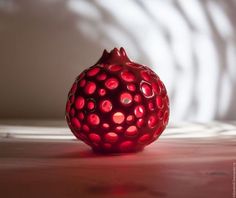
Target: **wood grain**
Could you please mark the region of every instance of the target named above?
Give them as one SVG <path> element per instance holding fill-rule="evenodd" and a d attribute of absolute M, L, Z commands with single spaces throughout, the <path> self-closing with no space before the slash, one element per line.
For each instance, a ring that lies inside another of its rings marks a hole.
<path fill-rule="evenodd" d="M 202 197 L 213 197 L 217 198 L 228 197 L 232 197 L 233 187 L 232 183 L 233 177 L 233 163 L 236 162 L 236 146 L 235 135 L 231 126 L 231 135 L 222 135 L 224 132 L 218 133 L 218 136 L 202 137 L 187 137 L 177 138 L 168 136 L 147 147 L 144 151 L 132 154 L 112 155 L 106 155 L 94 154 L 88 147 L 76 140 L 64 139 L 65 140 L 53 139 L 5 138 L 0 138 L 0 197 L 33 197 L 37 198 L 46 197 L 154 197 L 189 197 L 193 198 Z M 184 131 L 192 125 L 184 125 L 181 130 Z M 204 133 L 204 124 L 202 130 L 198 133 Z M 169 131 L 182 127 L 173 128 Z"/>

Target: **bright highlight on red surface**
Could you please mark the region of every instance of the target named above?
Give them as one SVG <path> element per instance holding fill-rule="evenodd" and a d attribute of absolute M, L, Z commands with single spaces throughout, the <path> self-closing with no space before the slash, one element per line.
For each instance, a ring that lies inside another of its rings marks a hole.
<path fill-rule="evenodd" d="M 124 114 L 120 112 L 116 112 L 113 116 L 113 121 L 118 124 L 121 124 L 124 120 L 125 119 Z"/>

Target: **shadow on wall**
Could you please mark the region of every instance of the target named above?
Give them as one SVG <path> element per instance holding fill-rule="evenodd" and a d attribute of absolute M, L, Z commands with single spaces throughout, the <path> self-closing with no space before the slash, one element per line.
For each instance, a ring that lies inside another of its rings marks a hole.
<path fill-rule="evenodd" d="M 96 62 L 104 47 L 109 50 L 115 46 L 121 46 L 125 47 L 130 57 L 138 62 L 151 66 L 164 81 L 171 97 L 171 121 L 185 120 L 206 121 L 213 119 L 236 119 L 236 106 L 234 102 L 236 95 L 236 39 L 235 32 L 236 24 L 235 15 L 236 5 L 233 0 L 221 1 L 208 0 L 204 1 L 192 0 L 187 2 L 183 0 L 175 1 L 146 1 L 142 0 L 134 1 L 125 1 L 126 7 L 122 1 L 88 1 L 76 0 L 64 1 L 60 0 L 46 1 L 42 0 L 35 2 L 24 0 L 20 1 L 0 1 L 0 61 L 1 67 L 0 80 L 1 99 L 0 108 L 0 117 L 23 118 L 63 118 L 66 95 L 74 79 L 82 70 Z"/>

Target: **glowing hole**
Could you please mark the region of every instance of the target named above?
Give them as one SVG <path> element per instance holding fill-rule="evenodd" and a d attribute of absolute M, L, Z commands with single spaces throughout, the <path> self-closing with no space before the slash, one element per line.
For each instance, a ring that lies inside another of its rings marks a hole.
<path fill-rule="evenodd" d="M 123 105 L 127 105 L 131 104 L 132 100 L 132 95 L 126 92 L 124 93 L 122 93 L 120 97 L 120 100 Z"/>
<path fill-rule="evenodd" d="M 90 131 L 89 130 L 89 127 L 87 125 L 83 125 L 82 129 L 86 132 Z"/>
<path fill-rule="evenodd" d="M 97 76 L 97 80 L 100 80 L 101 81 L 106 79 L 107 77 L 108 76 L 104 73 L 101 74 Z"/>
<path fill-rule="evenodd" d="M 71 108 L 70 112 L 70 116 L 73 117 L 75 116 L 75 112 L 74 108 Z"/>
<path fill-rule="evenodd" d="M 156 139 L 156 138 L 160 136 L 164 128 L 163 127 L 159 127 L 154 133 L 153 137 Z"/>
<path fill-rule="evenodd" d="M 128 127 L 125 133 L 127 136 L 133 136 L 137 135 L 137 131 L 138 133 L 137 128 L 137 127 L 133 125 L 133 126 Z"/>
<path fill-rule="evenodd" d="M 148 103 L 149 110 L 153 111 L 155 108 L 154 109 L 154 104 L 151 102 Z"/>
<path fill-rule="evenodd" d="M 142 117 L 144 114 L 144 112 L 145 110 L 143 105 L 137 105 L 139 106 L 135 107 L 134 112 L 135 116 L 138 118 Z"/>
<path fill-rule="evenodd" d="M 124 114 L 120 112 L 116 112 L 113 116 L 113 121 L 118 124 L 121 124 L 124 120 L 125 119 Z"/>
<path fill-rule="evenodd" d="M 133 115 L 129 115 L 129 117 L 128 115 L 126 119 L 127 121 L 128 122 L 132 122 L 134 120 L 134 116 Z"/>
<path fill-rule="evenodd" d="M 140 73 L 143 79 L 147 81 L 150 81 L 151 77 L 148 73 L 147 71 L 142 70 Z"/>
<path fill-rule="evenodd" d="M 105 83 L 105 85 L 107 88 L 112 90 L 113 89 L 117 88 L 119 84 L 118 80 L 115 78 L 109 78 Z"/>
<path fill-rule="evenodd" d="M 148 125 L 151 129 L 152 128 L 156 126 L 158 121 L 156 117 L 153 115 L 149 117 L 148 121 Z"/>
<path fill-rule="evenodd" d="M 106 90 L 104 89 L 99 89 L 99 94 L 100 96 L 104 96 L 106 94 Z"/>
<path fill-rule="evenodd" d="M 89 95 L 94 93 L 96 89 L 96 84 L 93 82 L 88 82 L 85 87 L 85 93 L 89 94 Z"/>
<path fill-rule="evenodd" d="M 94 114 L 90 114 L 88 117 L 88 122 L 93 125 L 98 125 L 100 122 L 100 117 L 99 119 L 98 115 Z"/>
<path fill-rule="evenodd" d="M 149 97 L 151 97 L 153 94 L 151 86 L 147 83 L 143 82 L 142 84 L 141 82 L 141 90 L 144 95 L 144 96 Z"/>
<path fill-rule="evenodd" d="M 95 103 L 93 101 L 89 101 L 87 105 L 87 107 L 90 111 L 91 110 L 95 108 Z"/>
<path fill-rule="evenodd" d="M 128 82 L 132 82 L 136 79 L 135 78 L 134 74 L 129 71 L 125 71 L 121 72 L 121 77 L 124 81 Z"/>
<path fill-rule="evenodd" d="M 168 122 L 169 115 L 168 111 L 165 111 L 163 118 L 163 123 L 165 126 Z"/>
<path fill-rule="evenodd" d="M 162 81 L 160 80 L 158 80 L 158 84 L 161 91 L 161 93 L 159 94 L 166 95 L 166 90 L 164 85 Z"/>
<path fill-rule="evenodd" d="M 152 87 L 155 94 L 156 93 L 158 96 L 161 92 L 160 88 L 157 83 L 152 83 Z"/>
<path fill-rule="evenodd" d="M 162 120 L 163 118 L 163 111 L 161 109 L 157 114 L 159 119 Z"/>
<path fill-rule="evenodd" d="M 85 103 L 85 101 L 83 97 L 79 96 L 78 96 L 75 101 L 75 105 L 76 109 L 80 110 L 81 109 L 84 107 Z"/>
<path fill-rule="evenodd" d="M 79 84 L 80 87 L 84 87 L 86 83 L 86 80 L 84 79 L 82 79 Z"/>
<path fill-rule="evenodd" d="M 131 91 L 135 91 L 136 89 L 135 85 L 133 84 L 128 84 L 127 87 L 128 90 Z"/>
<path fill-rule="evenodd" d="M 90 135 L 89 133 L 89 137 L 91 141 L 95 143 L 99 143 L 101 140 L 100 136 L 99 135 L 95 133 L 91 133 Z"/>
<path fill-rule="evenodd" d="M 121 143 L 119 147 L 120 147 L 120 150 L 124 152 L 129 151 L 133 149 L 134 143 L 131 141 L 125 141 Z"/>
<path fill-rule="evenodd" d="M 83 112 L 79 112 L 78 114 L 78 118 L 81 120 L 85 119 L 84 118 L 84 116 Z"/>
<path fill-rule="evenodd" d="M 107 128 L 105 129 L 109 128 L 109 124 L 107 123 L 103 123 L 102 127 L 103 125 L 103 128 Z"/>
<path fill-rule="evenodd" d="M 122 67 L 119 65 L 110 65 L 109 68 L 110 71 L 115 72 L 121 70 Z"/>
<path fill-rule="evenodd" d="M 132 82 L 136 79 L 135 78 L 134 74 L 128 71 L 125 71 L 121 72 L 121 77 L 124 81 L 128 82 Z"/>
<path fill-rule="evenodd" d="M 100 68 L 96 67 L 91 69 L 87 72 L 87 76 L 91 76 L 89 77 L 94 76 L 100 71 Z"/>
<path fill-rule="evenodd" d="M 163 101 L 161 96 L 157 96 L 156 99 L 156 104 L 158 108 L 162 109 L 164 105 L 163 106 Z"/>
<path fill-rule="evenodd" d="M 150 139 L 150 135 L 149 134 L 145 134 L 143 135 L 139 138 L 138 142 L 142 144 L 147 143 Z"/>
<path fill-rule="evenodd" d="M 138 119 L 137 123 L 136 123 L 139 128 L 142 128 L 140 127 L 144 126 L 144 120 L 142 119 Z"/>
<path fill-rule="evenodd" d="M 105 140 L 108 142 L 113 143 L 117 141 L 118 139 L 118 135 L 117 134 L 113 132 L 110 132 L 105 135 Z"/>
<path fill-rule="evenodd" d="M 80 129 L 81 128 L 81 124 L 79 120 L 76 118 L 72 118 L 71 122 L 73 127 L 76 129 Z"/>
<path fill-rule="evenodd" d="M 110 112 L 112 109 L 112 104 L 109 100 L 105 100 L 101 102 L 100 105 L 100 109 L 104 112 Z"/>
<path fill-rule="evenodd" d="M 117 126 L 115 130 L 117 131 L 115 132 L 119 132 L 119 133 L 123 131 L 123 127 L 121 126 Z"/>
<path fill-rule="evenodd" d="M 134 96 L 134 101 L 138 103 L 142 102 L 141 101 L 141 95 L 138 94 Z"/>

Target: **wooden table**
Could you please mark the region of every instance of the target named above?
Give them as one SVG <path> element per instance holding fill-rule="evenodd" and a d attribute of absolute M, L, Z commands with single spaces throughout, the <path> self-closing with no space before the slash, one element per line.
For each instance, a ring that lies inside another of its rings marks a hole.
<path fill-rule="evenodd" d="M 236 122 L 231 122 L 225 123 L 215 122 L 204 124 L 183 123 L 175 126 L 171 126 L 166 130 L 158 141 L 147 147 L 144 151 L 132 154 L 112 155 L 101 155 L 95 154 L 84 144 L 74 139 L 66 126 L 64 121 L 8 121 L 0 120 L 0 198 L 15 197 L 32 197 L 36 198 L 49 197 L 120 197 L 169 197 L 194 198 L 204 197 L 225 198 L 234 196 L 235 184 L 232 179 L 235 179 L 236 159 Z"/>

